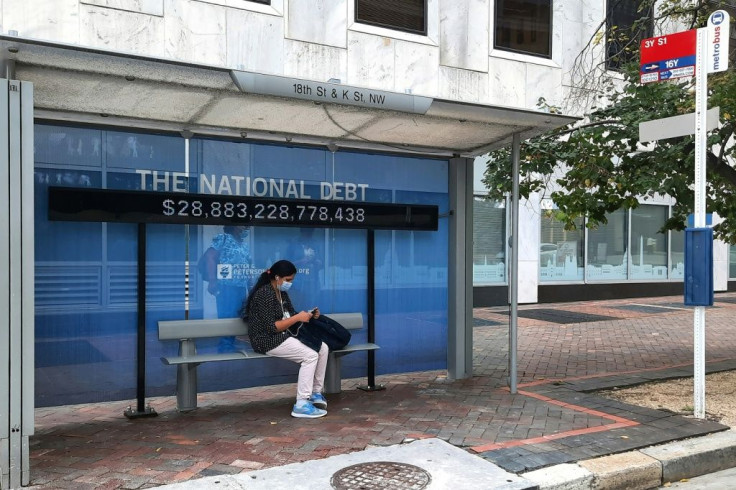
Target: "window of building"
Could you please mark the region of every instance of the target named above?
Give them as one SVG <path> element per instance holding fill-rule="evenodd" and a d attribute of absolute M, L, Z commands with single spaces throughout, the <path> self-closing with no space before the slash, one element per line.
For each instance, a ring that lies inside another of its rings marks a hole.
<path fill-rule="evenodd" d="M 729 245 L 729 279 L 736 279 L 736 246 L 732 245 Z"/>
<path fill-rule="evenodd" d="M 664 225 L 668 215 L 668 207 L 643 204 L 631 211 L 631 264 L 630 279 L 667 279 L 668 273 L 667 255 L 668 251 L 667 240 L 667 234 L 658 232 Z"/>
<path fill-rule="evenodd" d="M 618 210 L 607 216 L 608 224 L 601 224 L 597 229 L 589 230 L 587 245 L 587 258 L 588 262 L 586 270 L 587 279 L 594 281 L 619 280 L 626 280 L 628 269 L 628 253 L 627 249 L 628 239 L 627 235 L 628 223 L 628 210 Z"/>
<path fill-rule="evenodd" d="M 651 7 L 641 8 L 641 0 L 607 0 L 606 31 L 607 35 L 606 44 L 606 67 L 610 70 L 618 71 L 626 64 L 638 59 L 641 40 L 653 36 L 653 25 Z"/>
<path fill-rule="evenodd" d="M 498 0 L 495 5 L 495 33 L 494 48 L 551 58 L 551 35 L 552 29 L 551 0 Z"/>
<path fill-rule="evenodd" d="M 576 230 L 566 230 L 563 223 L 554 218 L 554 211 L 544 211 L 541 218 L 540 255 L 540 282 L 561 281 L 582 281 L 584 277 L 584 239 L 583 218 L 575 220 Z"/>
<path fill-rule="evenodd" d="M 504 203 L 487 200 L 481 197 L 476 197 L 474 201 L 473 210 L 474 221 L 473 226 L 473 285 L 482 285 L 506 283 L 506 209 Z"/>
<path fill-rule="evenodd" d="M 392 29 L 425 35 L 427 31 L 427 0 L 355 0 L 355 21 L 361 23 Z"/>
<path fill-rule="evenodd" d="M 684 279 L 684 253 L 685 231 L 670 231 L 670 251 L 669 274 L 669 279 Z"/>

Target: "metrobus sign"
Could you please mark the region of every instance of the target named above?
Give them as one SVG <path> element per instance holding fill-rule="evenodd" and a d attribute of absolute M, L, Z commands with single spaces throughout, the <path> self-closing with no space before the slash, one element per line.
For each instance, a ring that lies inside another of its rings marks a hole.
<path fill-rule="evenodd" d="M 718 10 L 710 15 L 707 23 L 708 41 L 707 72 L 712 73 L 724 71 L 728 68 L 729 40 L 730 36 L 730 17 L 728 13 L 722 10 Z"/>
<path fill-rule="evenodd" d="M 641 40 L 640 83 L 648 83 L 689 76 L 694 76 L 696 63 L 696 39 L 697 31 L 695 29 L 672 34 Z"/>

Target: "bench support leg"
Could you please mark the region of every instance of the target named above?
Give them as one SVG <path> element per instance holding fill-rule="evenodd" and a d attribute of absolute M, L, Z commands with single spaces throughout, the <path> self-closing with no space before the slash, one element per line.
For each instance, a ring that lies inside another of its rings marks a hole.
<path fill-rule="evenodd" d="M 337 394 L 341 393 L 341 360 L 342 356 L 337 356 L 331 353 L 328 358 L 325 378 L 324 393 L 327 394 Z"/>
<path fill-rule="evenodd" d="M 177 410 L 180 412 L 187 412 L 197 409 L 197 363 L 177 365 Z M 180 345 L 180 355 L 187 355 L 191 356 L 196 355 L 196 348 L 194 342 L 184 341 Z"/>
<path fill-rule="evenodd" d="M 187 412 L 197 409 L 197 364 L 185 364 L 177 366 L 177 410 L 180 412 Z"/>

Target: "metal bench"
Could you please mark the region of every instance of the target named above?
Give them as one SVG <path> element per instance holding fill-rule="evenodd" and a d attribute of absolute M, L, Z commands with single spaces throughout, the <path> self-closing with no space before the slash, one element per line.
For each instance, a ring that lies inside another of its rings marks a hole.
<path fill-rule="evenodd" d="M 178 356 L 161 357 L 163 364 L 177 366 L 177 408 L 181 413 L 197 409 L 197 366 L 203 363 L 225 361 L 244 361 L 256 359 L 273 358 L 267 355 L 245 350 L 222 353 L 197 354 L 196 339 L 212 338 L 230 336 L 247 336 L 247 323 L 239 318 L 226 318 L 224 319 L 175 320 L 157 322 L 159 340 L 179 340 Z M 341 358 L 345 355 L 355 352 L 376 350 L 380 347 L 372 342 L 362 344 L 350 344 L 343 349 L 329 352 L 324 391 L 328 394 L 341 393 Z M 328 315 L 350 330 L 362 329 L 364 325 L 363 315 L 359 313 L 336 313 Z"/>

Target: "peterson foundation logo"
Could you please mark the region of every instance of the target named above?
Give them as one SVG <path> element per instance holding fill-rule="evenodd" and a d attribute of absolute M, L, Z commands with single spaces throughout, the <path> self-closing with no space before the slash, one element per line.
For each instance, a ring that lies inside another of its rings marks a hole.
<path fill-rule="evenodd" d="M 217 264 L 217 275 L 218 279 L 222 280 L 233 279 L 233 269 L 231 264 Z"/>

